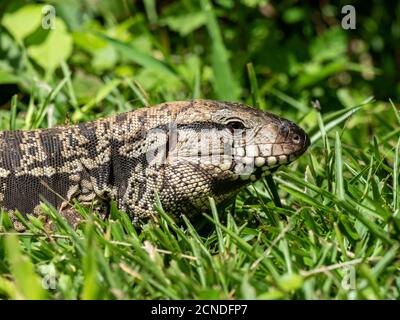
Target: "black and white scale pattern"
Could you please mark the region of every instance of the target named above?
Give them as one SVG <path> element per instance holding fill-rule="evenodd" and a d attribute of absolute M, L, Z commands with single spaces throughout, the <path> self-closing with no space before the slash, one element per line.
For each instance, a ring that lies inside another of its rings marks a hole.
<path fill-rule="evenodd" d="M 242 104 L 207 100 L 186 101 L 166 103 L 150 108 L 144 108 L 91 122 L 76 125 L 26 131 L 0 131 L 0 207 L 11 212 L 17 210 L 25 214 L 38 214 L 41 199 L 45 199 L 61 211 L 71 206 L 72 200 L 76 199 L 84 205 L 103 205 L 115 200 L 119 208 L 126 211 L 136 220 L 148 218 L 154 215 L 154 202 L 156 194 L 160 195 L 161 202 L 165 210 L 174 214 L 192 214 L 207 209 L 209 196 L 214 197 L 218 203 L 231 197 L 242 188 L 283 164 L 289 163 L 305 152 L 310 142 L 306 133 L 294 123 L 279 117 Z"/>

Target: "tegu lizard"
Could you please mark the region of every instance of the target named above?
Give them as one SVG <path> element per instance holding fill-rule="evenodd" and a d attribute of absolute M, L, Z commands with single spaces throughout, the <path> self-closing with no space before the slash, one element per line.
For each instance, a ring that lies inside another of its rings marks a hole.
<path fill-rule="evenodd" d="M 173 214 L 191 214 L 207 209 L 210 197 L 214 198 L 217 204 L 229 199 L 245 186 L 274 170 L 281 165 L 291 162 L 305 152 L 310 143 L 307 134 L 295 123 L 272 114 L 238 103 L 203 100 L 194 100 L 166 103 L 112 116 L 86 123 L 25 131 L 0 131 L 0 207 L 11 212 L 17 210 L 24 215 L 37 213 L 42 197 L 62 212 L 70 208 L 73 198 L 85 205 L 106 204 L 114 199 L 119 209 L 127 212 L 136 221 L 148 218 L 156 214 L 154 207 L 155 198 L 158 193 L 164 210 Z"/>

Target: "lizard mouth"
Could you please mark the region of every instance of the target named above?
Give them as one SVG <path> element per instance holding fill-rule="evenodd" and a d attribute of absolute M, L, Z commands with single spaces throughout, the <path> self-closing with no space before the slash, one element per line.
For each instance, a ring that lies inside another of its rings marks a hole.
<path fill-rule="evenodd" d="M 223 173 L 223 180 L 245 180 L 255 181 L 266 175 L 276 171 L 280 166 L 289 164 L 295 160 L 305 152 L 310 144 L 309 136 L 300 128 L 291 124 L 291 127 L 282 131 L 272 143 L 257 143 L 253 140 L 247 144 L 240 140 L 228 145 L 228 150 L 226 146 L 212 149 L 213 145 L 205 144 L 206 148 L 206 152 L 199 152 L 197 148 L 193 148 L 188 151 L 180 152 L 179 159 L 199 165 L 200 164 L 209 170 L 217 169 L 214 173 L 217 175 Z"/>
<path fill-rule="evenodd" d="M 278 156 L 258 157 L 254 158 L 244 157 L 240 159 L 236 159 L 232 162 L 232 166 L 230 169 L 233 173 L 233 178 L 234 180 L 238 179 L 255 181 L 259 179 L 263 176 L 270 174 L 278 169 L 282 165 L 287 164 L 296 159 L 297 157 L 290 156 L 284 155 Z"/>
<path fill-rule="evenodd" d="M 294 161 L 305 152 L 310 144 L 310 140 L 305 133 L 301 145 L 296 147 L 290 154 L 269 155 L 269 156 L 256 155 L 249 153 L 245 155 L 242 155 L 242 148 L 238 148 L 234 151 L 235 155 L 230 169 L 234 174 L 233 179 L 249 180 L 255 181 L 264 176 L 276 171 L 280 166 L 289 164 Z M 260 147 L 258 151 L 262 151 L 262 147 Z M 239 154 L 243 156 L 238 156 Z"/>

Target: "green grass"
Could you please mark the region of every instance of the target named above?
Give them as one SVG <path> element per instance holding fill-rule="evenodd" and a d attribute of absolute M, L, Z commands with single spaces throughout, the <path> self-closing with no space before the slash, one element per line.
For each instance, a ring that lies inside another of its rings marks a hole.
<path fill-rule="evenodd" d="M 78 205 L 77 209 L 85 219 L 76 231 L 53 209 L 44 205 L 44 209 L 57 228 L 50 232 L 44 229 L 42 220 L 31 217 L 23 222 L 28 228 L 27 233 L 16 235 L 5 212 L 1 214 L 0 267 L 0 294 L 3 298 L 110 299 L 146 298 L 153 299 L 215 298 L 220 299 L 351 299 L 355 298 L 378 299 L 382 298 L 399 299 L 399 237 L 400 233 L 399 200 L 399 164 L 398 150 L 400 143 L 391 133 L 399 126 L 394 109 L 387 103 L 368 102 L 360 107 L 351 108 L 356 113 L 342 112 L 321 116 L 316 110 L 310 112 L 302 123 L 315 123 L 306 118 L 321 119 L 308 129 L 314 139 L 309 151 L 295 163 L 277 172 L 270 181 L 259 181 L 240 193 L 230 207 L 218 210 L 210 198 L 210 211 L 192 222 L 185 217 L 178 224 L 158 206 L 159 223 L 149 222 L 140 230 L 136 230 L 125 213 L 112 208 L 110 218 L 105 221 Z M 359 146 L 354 140 L 371 126 L 377 130 Z M 48 110 L 57 87 L 45 99 L 44 110 Z M 386 112 L 394 121 L 382 123 L 379 115 Z M 31 118 L 34 124 L 41 117 L 42 107 Z M 44 290 L 42 284 L 52 283 L 55 289 Z M 11 111 L 11 124 L 17 120 Z"/>
<path fill-rule="evenodd" d="M 231 9 L 231 1 L 177 1 L 160 11 L 152 0 L 146 0 L 144 11 L 131 9 L 131 16 L 124 16 L 124 3 L 108 8 L 105 2 L 85 9 L 86 20 L 68 4 L 56 8 L 69 29 L 53 39 L 71 37 L 74 49 L 67 59 L 59 59 L 59 53 L 52 57 L 52 70 L 46 70 L 46 64 L 29 49 L 40 44 L 40 34 L 21 37 L 22 32 L 0 32 L 5 47 L 0 47 L 0 86 L 12 83 L 14 92 L 0 110 L 0 130 L 38 128 L 85 121 L 162 102 L 196 97 L 238 100 L 279 114 L 296 122 L 309 133 L 312 143 L 307 153 L 294 163 L 243 190 L 227 208 L 216 208 L 211 198 L 209 211 L 192 220 L 175 221 L 156 203 L 159 221 L 146 223 L 142 229 L 135 229 L 127 215 L 112 206 L 109 219 L 103 221 L 90 210 L 75 203 L 84 220 L 75 231 L 53 208 L 43 204 L 43 209 L 56 226 L 53 231 L 45 230 L 42 220 L 34 217 L 20 218 L 28 230 L 20 235 L 13 231 L 7 212 L 0 214 L 0 298 L 13 299 L 290 299 L 400 299 L 400 138 L 400 114 L 393 101 L 378 95 L 390 89 L 394 98 L 398 89 L 388 69 L 393 69 L 388 51 L 379 52 L 386 64 L 373 67 L 358 61 L 359 57 L 374 57 L 374 43 L 369 47 L 368 39 L 382 37 L 379 29 L 363 35 L 368 28 L 358 28 L 353 35 L 364 44 L 352 57 L 346 50 L 351 36 L 335 25 L 330 25 L 320 34 L 313 33 L 307 13 L 321 10 L 304 4 L 292 12 L 290 3 L 284 1 L 274 8 L 284 17 L 279 24 L 275 18 L 265 18 L 257 1 L 242 1 L 238 12 Z M 24 16 L 26 28 L 37 26 Z M 14 24 L 11 12 L 6 25 Z M 24 6 L 15 3 L 10 10 Z"/>

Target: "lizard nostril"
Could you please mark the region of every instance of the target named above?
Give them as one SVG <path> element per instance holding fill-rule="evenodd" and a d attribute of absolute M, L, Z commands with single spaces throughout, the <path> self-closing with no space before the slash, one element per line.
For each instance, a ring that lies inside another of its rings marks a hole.
<path fill-rule="evenodd" d="M 294 134 L 292 138 L 292 141 L 296 144 L 300 143 L 300 136 L 298 134 Z"/>

